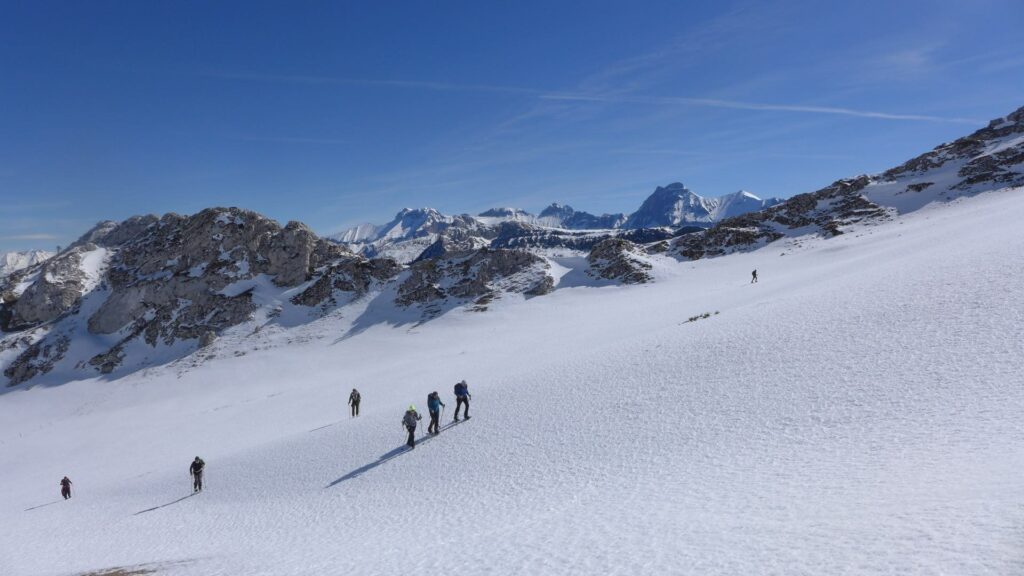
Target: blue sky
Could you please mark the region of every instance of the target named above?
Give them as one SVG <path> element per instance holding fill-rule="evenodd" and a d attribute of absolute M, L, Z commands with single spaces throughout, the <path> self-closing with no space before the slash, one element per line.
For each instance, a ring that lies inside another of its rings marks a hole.
<path fill-rule="evenodd" d="M 763 196 L 791 196 L 858 173 L 880 171 L 1024 105 L 1024 49 L 1019 37 L 1024 7 L 1018 0 L 807 2 L 555 2 L 390 2 L 34 2 L 3 2 L 0 31 L 0 251 L 67 244 L 97 221 L 145 213 L 191 213 L 212 205 L 245 206 L 282 221 L 301 220 L 325 234 L 363 221 L 382 223 L 404 206 L 430 206 L 455 214 L 506 205 L 537 211 L 554 200 L 593 212 L 632 212 L 655 186 L 679 180 L 703 195 L 720 195 L 744 188 Z"/>

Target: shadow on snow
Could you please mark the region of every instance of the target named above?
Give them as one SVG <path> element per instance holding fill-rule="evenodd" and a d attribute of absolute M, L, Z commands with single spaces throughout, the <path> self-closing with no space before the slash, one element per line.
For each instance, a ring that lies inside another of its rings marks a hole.
<path fill-rule="evenodd" d="M 56 500 L 51 502 L 31 507 L 24 510 L 25 511 L 31 511 L 40 508 L 56 504 L 62 501 L 63 500 Z"/>
<path fill-rule="evenodd" d="M 380 456 L 378 460 L 372 462 L 350 472 L 328 484 L 325 489 L 331 488 L 344 482 L 358 477 L 411 450 L 407 445 L 403 444 Z M 435 435 L 430 435 L 416 440 L 416 446 L 420 446 L 432 440 L 438 436 Z M 450 422 L 441 427 L 439 431 L 445 431 L 461 423 L 462 421 Z"/>
<path fill-rule="evenodd" d="M 192 497 L 198 494 L 194 492 L 191 494 L 189 494 L 174 501 L 137 512 L 132 515 L 138 515 L 156 510 L 170 506 Z"/>

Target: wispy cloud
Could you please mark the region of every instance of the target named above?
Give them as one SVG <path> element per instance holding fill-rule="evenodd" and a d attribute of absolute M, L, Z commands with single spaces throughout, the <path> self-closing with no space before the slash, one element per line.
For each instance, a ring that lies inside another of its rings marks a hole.
<path fill-rule="evenodd" d="M 309 137 L 287 136 L 228 136 L 230 140 L 253 142 L 282 143 L 321 144 L 339 144 L 350 143 L 351 140 L 336 138 L 323 138 Z"/>
<path fill-rule="evenodd" d="M 0 203 L 0 213 L 16 213 L 42 211 L 68 207 L 74 204 L 69 201 L 60 201 L 58 202 L 34 203 L 8 203 L 6 204 Z"/>
<path fill-rule="evenodd" d="M 0 240 L 11 241 L 48 241 L 57 240 L 60 238 L 52 234 L 42 233 L 34 233 L 32 234 L 27 234 L 13 235 L 0 237 Z"/>
<path fill-rule="evenodd" d="M 536 89 L 510 86 L 453 83 L 421 80 L 353 78 L 309 75 L 295 75 L 225 72 L 206 72 L 202 76 L 222 79 L 291 84 L 320 85 L 334 85 L 420 89 L 439 91 L 480 92 L 532 95 L 540 94 L 544 92 Z"/>
<path fill-rule="evenodd" d="M 910 114 L 905 114 L 834 107 L 794 104 L 782 104 L 747 102 L 715 99 L 665 96 L 612 95 L 573 93 L 550 93 L 541 95 L 541 99 L 567 101 L 664 105 L 679 105 L 749 110 L 838 115 L 894 120 L 961 123 L 970 124 L 981 124 L 979 119 Z"/>
<path fill-rule="evenodd" d="M 563 92 L 523 87 L 452 83 L 412 80 L 378 80 L 316 76 L 301 76 L 235 73 L 219 73 L 207 75 L 227 79 L 320 85 L 355 85 L 451 91 L 503 93 L 528 96 L 547 101 L 604 103 L 608 104 L 623 103 L 645 105 L 678 105 L 760 111 L 837 115 L 890 120 L 980 124 L 978 119 L 887 112 L 838 107 L 797 104 L 764 103 L 693 97 L 667 96 L 652 96 L 618 93 Z M 259 141 L 322 143 L 340 143 L 342 140 L 293 137 L 239 137 L 244 140 Z M 616 66 L 617 74 L 629 66 Z"/>

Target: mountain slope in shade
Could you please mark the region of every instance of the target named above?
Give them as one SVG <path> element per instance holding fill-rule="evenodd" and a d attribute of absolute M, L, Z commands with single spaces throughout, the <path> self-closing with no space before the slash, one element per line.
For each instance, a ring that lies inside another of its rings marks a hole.
<path fill-rule="evenodd" d="M 553 203 L 540 212 L 540 219 L 553 219 L 553 227 L 576 230 L 616 229 L 622 227 L 626 220 L 626 216 L 620 213 L 614 214 L 604 214 L 599 216 L 583 211 L 578 211 L 567 205 Z"/>

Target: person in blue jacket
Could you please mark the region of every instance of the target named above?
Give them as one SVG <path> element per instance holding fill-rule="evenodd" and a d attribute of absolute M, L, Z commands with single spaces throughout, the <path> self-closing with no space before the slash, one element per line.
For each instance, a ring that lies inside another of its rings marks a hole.
<path fill-rule="evenodd" d="M 428 433 L 435 435 L 439 434 L 439 421 L 441 408 L 446 406 L 440 399 L 438 391 L 434 391 L 428 395 L 427 404 L 430 417 L 430 423 L 428 426 Z"/>
<path fill-rule="evenodd" d="M 469 403 L 471 396 L 468 391 L 468 385 L 464 379 L 453 387 L 457 402 L 454 419 L 457 423 L 459 420 L 460 407 L 465 406 L 465 418 L 467 421 L 470 417 L 468 412 L 469 408 Z"/>

